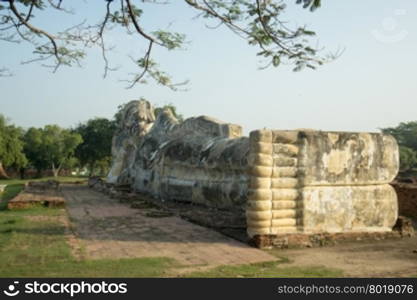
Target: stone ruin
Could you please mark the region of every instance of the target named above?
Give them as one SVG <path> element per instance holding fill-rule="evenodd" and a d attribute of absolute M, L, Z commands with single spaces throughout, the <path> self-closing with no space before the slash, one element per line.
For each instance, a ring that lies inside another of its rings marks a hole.
<path fill-rule="evenodd" d="M 218 209 L 235 211 L 246 216 L 247 235 L 259 246 L 266 246 L 277 237 L 306 236 L 317 234 L 380 233 L 391 232 L 398 217 L 397 195 L 389 184 L 399 171 L 399 155 L 397 142 L 391 135 L 377 133 L 329 132 L 306 130 L 254 130 L 248 137 L 242 136 L 242 128 L 238 125 L 226 123 L 204 116 L 178 121 L 170 110 L 164 110 L 155 118 L 153 107 L 149 102 L 142 100 L 129 102 L 122 111 L 122 121 L 113 139 L 112 151 L 113 163 L 107 179 L 108 183 L 131 186 L 134 191 L 149 195 L 162 201 L 173 201 L 188 202 Z"/>
<path fill-rule="evenodd" d="M 48 180 L 46 181 L 38 181 L 40 182 L 32 181 L 26 182 L 23 191 L 21 192 L 15 197 L 9 201 L 7 205 L 8 209 L 12 210 L 17 209 L 22 209 L 29 208 L 35 206 L 41 206 L 53 208 L 60 208 L 65 207 L 65 202 L 64 198 L 61 193 L 60 182 L 55 180 Z"/>

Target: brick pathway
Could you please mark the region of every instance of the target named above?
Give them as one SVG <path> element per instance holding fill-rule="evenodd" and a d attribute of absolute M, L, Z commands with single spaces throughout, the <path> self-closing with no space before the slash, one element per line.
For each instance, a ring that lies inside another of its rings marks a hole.
<path fill-rule="evenodd" d="M 132 209 L 128 204 L 120 203 L 118 201 L 84 186 L 64 185 L 62 191 L 66 200 L 66 204 L 71 223 L 79 240 L 84 248 L 86 259 L 114 258 L 159 257 L 169 257 L 173 258 L 183 265 L 191 267 L 224 265 L 228 264 L 244 264 L 276 260 L 273 256 L 227 237 L 209 229 L 185 221 L 176 216 L 160 218 L 147 217 L 146 213 L 150 209 Z"/>

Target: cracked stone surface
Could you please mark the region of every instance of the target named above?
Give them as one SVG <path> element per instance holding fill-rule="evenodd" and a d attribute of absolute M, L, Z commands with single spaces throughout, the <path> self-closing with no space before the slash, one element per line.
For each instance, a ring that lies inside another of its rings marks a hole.
<path fill-rule="evenodd" d="M 228 264 L 244 264 L 276 260 L 274 256 L 222 235 L 214 231 L 188 222 L 176 216 L 160 218 L 150 218 L 145 215 L 152 209 L 133 209 L 127 204 L 118 201 L 84 186 L 75 186 L 67 185 L 62 187 L 62 192 L 65 198 L 71 223 L 77 237 L 85 250 L 85 256 L 89 259 L 114 258 L 159 257 L 172 257 L 184 266 L 212 266 Z"/>

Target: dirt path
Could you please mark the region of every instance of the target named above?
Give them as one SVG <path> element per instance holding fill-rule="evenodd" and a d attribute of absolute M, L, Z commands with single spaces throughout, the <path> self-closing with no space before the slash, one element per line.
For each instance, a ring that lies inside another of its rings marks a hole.
<path fill-rule="evenodd" d="M 271 250 L 277 255 L 281 255 L 290 259 L 291 263 L 284 265 L 287 267 L 295 266 L 299 267 L 316 266 L 324 266 L 330 268 L 342 269 L 346 277 L 404 277 L 417 276 L 417 237 L 400 239 L 375 241 L 371 242 L 356 242 L 328 247 L 308 249 L 278 250 Z"/>
<path fill-rule="evenodd" d="M 169 257 L 173 258 L 183 265 L 193 267 L 212 266 L 230 264 L 243 264 L 276 260 L 276 258 L 260 250 L 253 248 L 206 228 L 192 224 L 175 216 L 160 218 L 147 217 L 146 214 L 150 209 L 133 209 L 127 204 L 119 203 L 118 201 L 84 186 L 64 185 L 62 188 L 71 222 L 76 234 L 85 250 L 86 259 L 115 258 L 158 257 Z"/>

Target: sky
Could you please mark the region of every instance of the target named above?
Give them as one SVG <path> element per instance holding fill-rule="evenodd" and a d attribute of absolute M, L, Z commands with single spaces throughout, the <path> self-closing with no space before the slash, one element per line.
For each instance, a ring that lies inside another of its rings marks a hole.
<path fill-rule="evenodd" d="M 110 56 L 113 65 L 120 69 L 103 78 L 103 63 L 99 50 L 91 50 L 82 67 L 62 68 L 54 73 L 36 63 L 24 64 L 20 62 L 31 58 L 31 48 L 24 44 L 8 44 L 0 41 L 0 67 L 9 67 L 15 75 L 11 77 L 0 78 L 0 113 L 9 118 L 11 123 L 27 128 L 32 126 L 41 127 L 47 124 L 57 124 L 64 127 L 71 127 L 94 117 L 112 118 L 120 104 L 143 97 L 156 105 L 173 104 L 186 118 L 201 115 L 208 115 L 224 121 L 241 125 L 245 134 L 259 128 L 284 129 L 297 129 L 304 128 L 333 131 L 377 131 L 381 128 L 395 126 L 402 122 L 417 120 L 417 86 L 416 82 L 417 58 L 417 1 L 411 0 L 323 1 L 321 8 L 312 13 L 292 4 L 296 0 L 288 0 L 288 10 L 283 17 L 292 24 L 306 25 L 317 33 L 318 43 L 325 48 L 323 54 L 343 49 L 343 54 L 334 61 L 321 67 L 317 71 L 309 70 L 294 73 L 289 66 L 259 70 L 260 64 L 256 49 L 225 28 L 209 29 L 205 26 L 214 24 L 202 19 L 195 19 L 196 13 L 180 0 L 168 5 L 145 4 L 142 25 L 148 31 L 166 28 L 186 34 L 188 41 L 183 51 L 155 50 L 155 58 L 164 70 L 171 74 L 175 81 L 190 80 L 186 91 L 174 91 L 156 84 L 138 85 L 131 89 L 126 89 L 127 84 L 121 80 L 129 78 L 128 73 L 134 71 L 126 54 L 136 56 L 143 55 L 147 45 L 137 36 L 127 36 L 119 32 L 109 32 L 107 42 L 115 47 Z M 35 24 L 53 31 L 84 19 L 99 20 L 104 14 L 104 5 L 99 1 L 72 0 L 71 4 L 78 14 L 65 16 L 50 13 L 38 15 Z"/>

